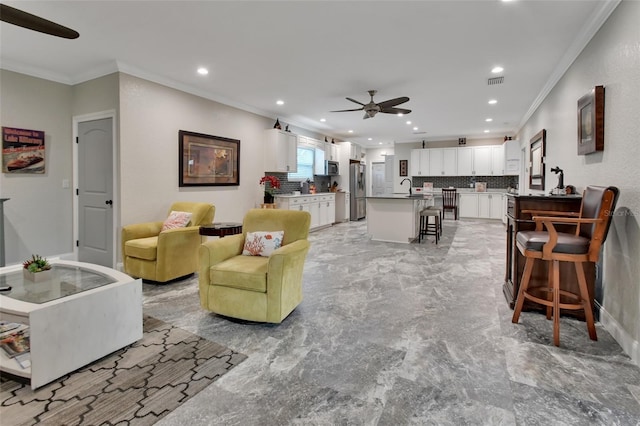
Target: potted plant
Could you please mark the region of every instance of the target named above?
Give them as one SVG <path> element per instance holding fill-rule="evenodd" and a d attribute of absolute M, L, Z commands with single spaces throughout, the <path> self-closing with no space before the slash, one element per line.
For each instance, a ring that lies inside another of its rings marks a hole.
<path fill-rule="evenodd" d="M 23 274 L 24 278 L 34 282 L 39 282 L 49 280 L 52 272 L 51 265 L 47 259 L 36 254 L 34 254 L 31 259 L 29 259 L 23 263 Z"/>
<path fill-rule="evenodd" d="M 274 196 L 275 190 L 280 189 L 281 185 L 280 180 L 276 176 L 270 175 L 266 175 L 261 178 L 259 183 L 265 186 L 264 195 L 264 204 L 272 204 L 274 201 Z"/>

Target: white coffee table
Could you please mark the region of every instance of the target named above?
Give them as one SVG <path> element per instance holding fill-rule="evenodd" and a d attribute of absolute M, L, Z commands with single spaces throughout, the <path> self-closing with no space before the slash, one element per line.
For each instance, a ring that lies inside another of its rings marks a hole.
<path fill-rule="evenodd" d="M 53 271 L 52 278 L 47 281 L 35 283 L 23 279 L 21 265 L 0 268 L 0 284 L 13 286 L 11 292 L 0 292 L 0 320 L 30 324 L 31 367 L 23 369 L 16 360 L 8 357 L 4 352 L 0 353 L 0 370 L 21 377 L 28 378 L 33 389 L 37 388 L 105 356 L 142 338 L 142 282 L 116 270 L 98 265 L 69 261 L 52 261 Z"/>

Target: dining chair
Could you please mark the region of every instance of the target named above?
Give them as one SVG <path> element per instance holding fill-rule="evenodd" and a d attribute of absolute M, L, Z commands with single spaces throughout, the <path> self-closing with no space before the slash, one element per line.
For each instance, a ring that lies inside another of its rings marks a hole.
<path fill-rule="evenodd" d="M 458 216 L 459 212 L 458 207 L 458 201 L 457 190 L 454 188 L 443 188 L 442 193 L 443 207 L 442 205 L 443 213 L 443 219 L 447 211 L 452 211 L 454 215 L 454 219 L 458 221 Z"/>

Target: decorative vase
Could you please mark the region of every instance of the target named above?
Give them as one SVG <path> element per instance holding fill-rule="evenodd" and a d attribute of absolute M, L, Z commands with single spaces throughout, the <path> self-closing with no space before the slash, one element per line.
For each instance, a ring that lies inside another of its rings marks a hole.
<path fill-rule="evenodd" d="M 53 272 L 51 269 L 38 272 L 32 272 L 28 270 L 23 268 L 23 278 L 30 281 L 35 282 L 41 282 L 51 280 Z"/>
<path fill-rule="evenodd" d="M 264 197 L 264 203 L 267 204 L 272 204 L 274 201 L 274 197 L 272 194 L 265 192 Z"/>

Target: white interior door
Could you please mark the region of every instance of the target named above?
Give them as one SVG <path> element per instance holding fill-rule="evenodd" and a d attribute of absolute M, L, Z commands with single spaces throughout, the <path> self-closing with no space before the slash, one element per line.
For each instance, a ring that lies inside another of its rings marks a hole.
<path fill-rule="evenodd" d="M 375 197 L 375 195 L 381 195 L 385 193 L 385 163 L 372 163 L 372 193 Z"/>
<path fill-rule="evenodd" d="M 113 200 L 113 118 L 102 119 L 79 122 L 77 143 L 78 161 L 77 167 L 78 171 L 77 195 L 78 203 L 78 261 L 113 267 L 114 251 Z"/>

